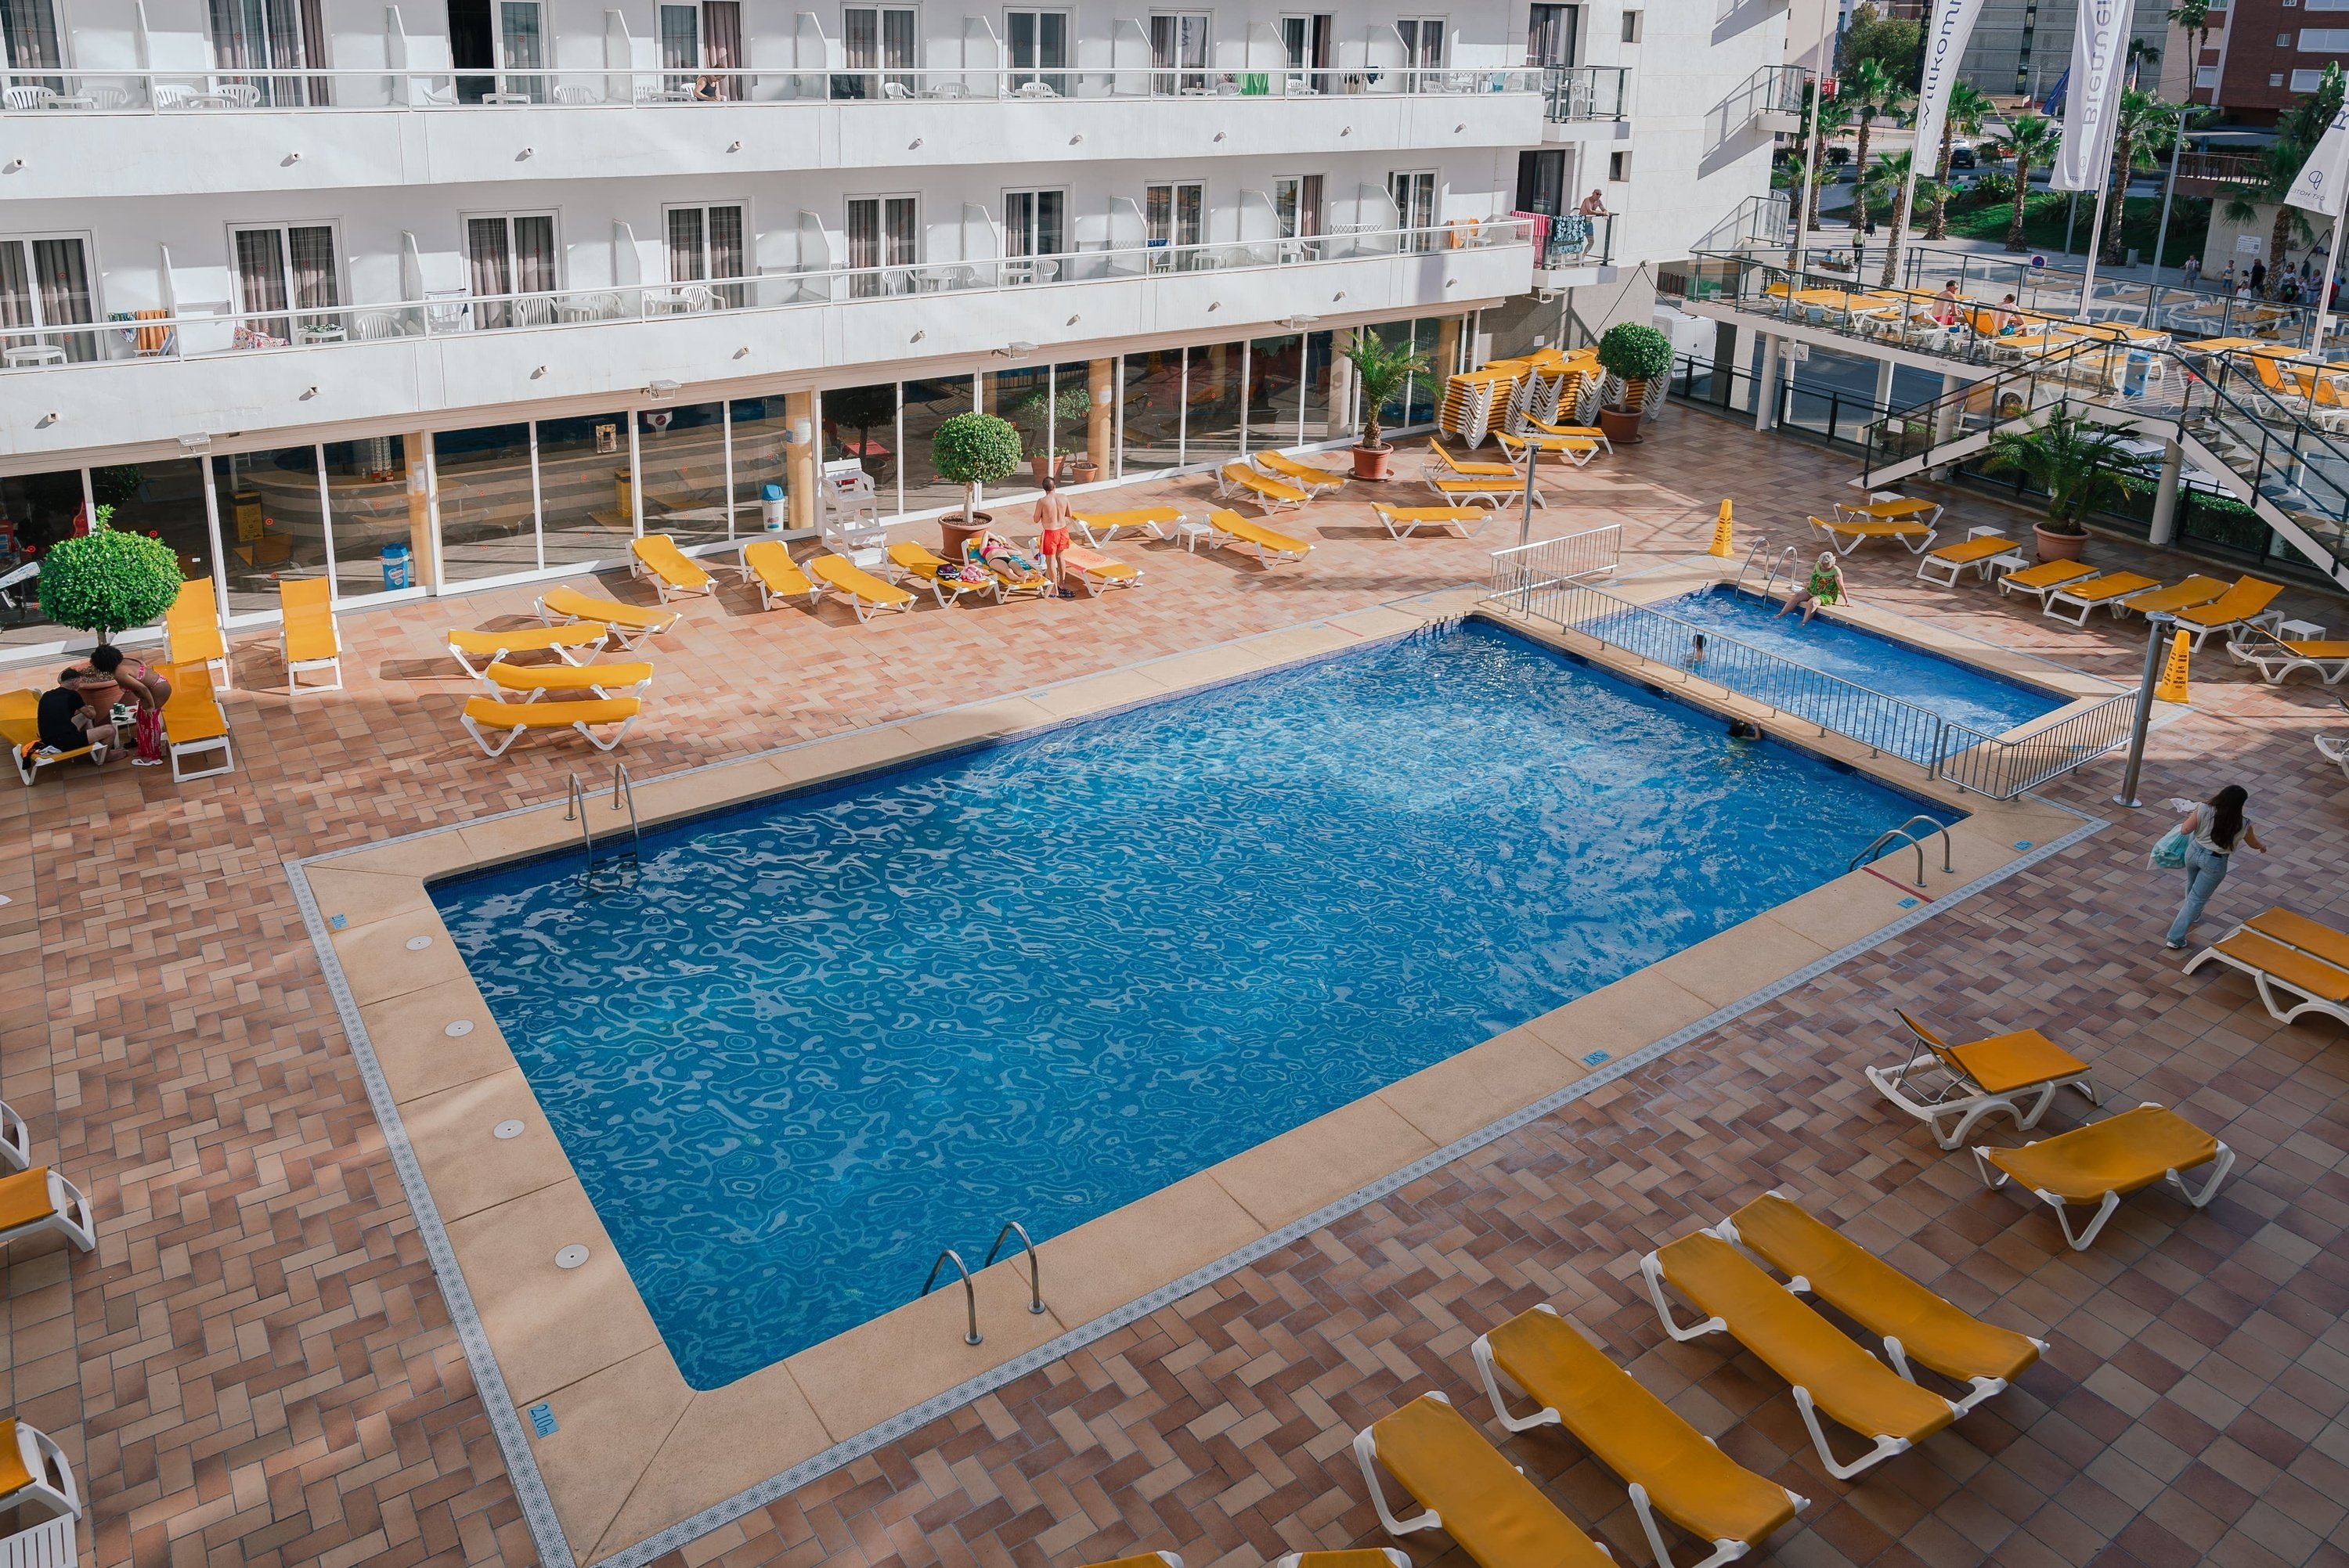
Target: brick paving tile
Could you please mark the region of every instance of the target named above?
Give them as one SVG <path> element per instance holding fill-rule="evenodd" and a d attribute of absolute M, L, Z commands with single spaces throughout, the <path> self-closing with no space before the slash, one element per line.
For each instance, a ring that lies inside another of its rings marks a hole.
<path fill-rule="evenodd" d="M 1466 1348 L 1475 1333 L 1542 1299 L 1557 1304 L 1740 1460 L 1816 1500 L 1769 1550 L 1783 1564 L 2340 1563 L 2349 1486 L 2349 1049 L 2333 1024 L 2280 1028 L 2233 979 L 2182 976 L 2158 940 L 2178 890 L 2143 864 L 2156 820 L 2109 809 L 2116 769 L 2102 764 L 2050 793 L 2116 825 L 1600 1090 L 669 1555 L 670 1565 L 1041 1568 L 1164 1546 L 1197 1568 L 1246 1568 L 1288 1550 L 1381 1541 L 1347 1444 L 1352 1429 L 1429 1387 L 1485 1418 Z M 291 702 L 265 637 L 239 646 L 235 774 L 184 787 L 124 766 L 3 793 L 1 1090 L 97 1205 L 97 1254 L 27 1243 L 4 1260 L 8 1408 L 64 1441 L 90 1494 L 89 1557 L 103 1565 L 532 1563 L 532 1543 L 286 885 L 282 861 L 556 798 L 581 749 L 528 742 L 495 763 L 470 751 L 451 720 L 464 688 L 435 641 L 440 628 L 529 615 L 528 589 L 345 616 L 347 692 Z M 1508 519 L 1478 540 L 1388 541 L 1356 496 L 1309 513 L 1310 562 L 1277 570 L 1163 544 L 1120 547 L 1149 581 L 1110 602 L 934 610 L 861 627 L 838 609 L 767 613 L 730 588 L 652 650 L 663 674 L 624 755 L 645 776 L 1266 631 L 1480 577 Z M 1847 1485 L 1822 1473 L 1783 1384 L 1733 1345 L 1666 1341 L 1639 1288 L 1636 1254 L 1781 1184 L 1970 1308 L 2050 1338 L 2050 1356 L 1965 1422 Z M 1968 1027 L 2037 1022 L 2091 1058 L 2116 1098 L 2171 1101 L 2240 1150 L 2240 1172 L 2205 1213 L 2153 1192 L 2127 1202 L 2092 1253 L 2067 1252 L 2044 1212 L 1994 1193 L 1867 1091 L 1857 1066 L 1892 1049 L 1892 1004 Z M 2272 855 L 2246 858 L 2212 905 L 2218 922 L 2278 901 L 2344 923 L 2343 779 L 2308 744 L 2340 714 L 2318 687 L 2253 683 L 2213 651 L 2197 661 L 2194 708 L 2152 738 L 2143 793 L 2151 801 L 2244 780 Z M 1736 498 L 1742 539 L 1790 531 L 1849 479 L 1840 459 L 1678 412 L 1646 444 L 1559 480 L 1542 533 L 1622 522 L 1633 567 L 1701 547 L 1720 496 Z M 2070 631 L 1972 584 L 1952 593 L 1917 583 L 1909 559 L 1868 547 L 1848 563 L 1860 597 L 2126 682 L 2143 656 L 2137 623 Z M 1628 1563 L 1649 1555 L 1617 1480 L 1556 1432 L 1506 1439 L 1510 1456 Z M 2183 559 L 2099 541 L 2091 558 L 2175 578 Z M 1207 482 L 1183 478 L 1126 492 L 1206 506 Z M 1958 496 L 1952 521 L 2020 521 L 1992 500 Z M 2349 606 L 2295 591 L 2287 608 L 2338 625 Z M 1423 1534 L 1404 1542 L 1422 1564 L 1447 1555 L 1448 1541 Z"/>

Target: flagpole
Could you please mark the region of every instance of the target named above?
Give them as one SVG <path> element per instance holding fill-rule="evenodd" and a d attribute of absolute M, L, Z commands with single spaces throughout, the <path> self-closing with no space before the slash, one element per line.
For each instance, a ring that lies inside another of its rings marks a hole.
<path fill-rule="evenodd" d="M 2323 358 L 2323 346 L 2330 325 L 2333 281 L 2340 263 L 2344 229 L 2349 227 L 2349 211 L 2334 214 L 2333 233 L 2324 276 L 2319 281 L 2319 303 L 2311 348 L 2312 356 L 2320 362 Z"/>
<path fill-rule="evenodd" d="M 2106 169 L 2100 177 L 2077 319 L 2084 323 L 2089 320 L 2089 308 L 2102 242 L 2106 201 L 2110 185 L 2109 153 Z"/>

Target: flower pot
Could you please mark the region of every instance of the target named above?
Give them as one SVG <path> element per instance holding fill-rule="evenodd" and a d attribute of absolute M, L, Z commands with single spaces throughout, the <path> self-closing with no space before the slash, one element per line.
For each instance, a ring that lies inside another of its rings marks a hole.
<path fill-rule="evenodd" d="M 1055 459 L 1048 457 L 1036 456 L 1030 459 L 1032 480 L 1039 484 L 1047 479 L 1057 477 Z"/>
<path fill-rule="evenodd" d="M 982 511 L 973 513 L 972 523 L 965 525 L 959 512 L 951 512 L 941 518 L 942 542 L 941 552 L 951 561 L 958 562 L 964 559 L 964 547 L 967 542 L 991 530 L 994 524 L 991 514 Z"/>
<path fill-rule="evenodd" d="M 1393 451 L 1392 446 L 1383 444 L 1377 446 L 1357 446 L 1351 449 L 1354 477 L 1367 480 L 1386 480 L 1392 477 L 1392 461 Z"/>
<path fill-rule="evenodd" d="M 2042 525 L 2034 524 L 2033 531 L 2039 562 L 2081 560 L 2086 539 L 2085 534 L 2052 532 Z"/>
<path fill-rule="evenodd" d="M 1599 424 L 1611 445 L 1637 444 L 1641 441 L 1640 415 L 1634 410 L 1610 407 L 1604 407 L 1599 411 Z"/>
<path fill-rule="evenodd" d="M 1098 465 L 1088 459 L 1079 459 L 1069 466 L 1072 482 L 1078 484 L 1088 484 L 1098 480 L 1100 470 Z"/>

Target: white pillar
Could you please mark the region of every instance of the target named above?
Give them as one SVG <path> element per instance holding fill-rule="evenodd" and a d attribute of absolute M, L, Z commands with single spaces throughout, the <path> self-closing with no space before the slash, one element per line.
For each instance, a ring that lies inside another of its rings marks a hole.
<path fill-rule="evenodd" d="M 1780 373 L 1779 341 L 1775 336 L 1764 334 L 1763 337 L 1761 367 L 1754 385 L 1754 429 L 1764 432 L 1772 428 L 1777 399 L 1776 390 Z"/>
<path fill-rule="evenodd" d="M 1878 363 L 1874 393 L 1874 401 L 1879 409 L 1889 412 L 1896 365 L 1889 356 Z"/>
<path fill-rule="evenodd" d="M 2183 456 L 2181 446 L 2173 439 L 2163 443 L 2163 459 L 2151 517 L 2149 542 L 2157 546 L 2168 545 L 2175 537 L 2177 506 L 2182 476 Z"/>
<path fill-rule="evenodd" d="M 1936 414 L 1933 439 L 1936 445 L 1954 438 L 1958 432 L 1961 405 L 1955 400 L 1956 395 L 1966 384 L 1962 377 L 1946 373 L 1942 376 L 1941 397 Z"/>

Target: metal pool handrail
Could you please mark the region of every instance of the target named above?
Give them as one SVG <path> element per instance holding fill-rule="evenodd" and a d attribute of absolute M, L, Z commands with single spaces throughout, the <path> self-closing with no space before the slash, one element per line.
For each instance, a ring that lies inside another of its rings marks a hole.
<path fill-rule="evenodd" d="M 1006 1222 L 990 1248 L 981 1267 L 991 1265 L 1006 1237 L 1016 1233 L 1026 1253 L 1030 1271 L 1031 1302 L 1029 1309 L 1031 1315 L 1041 1315 L 1046 1309 L 1040 1295 L 1040 1272 L 1039 1255 L 1031 1238 L 1019 1222 L 1014 1220 Z"/>
<path fill-rule="evenodd" d="M 1920 889 L 1926 887 L 1924 857 L 1921 841 L 1908 830 L 1918 822 L 1925 823 L 1929 830 L 1939 833 L 1944 844 L 1944 873 L 1953 872 L 1951 841 L 1945 826 L 1928 815 L 1919 813 L 1880 834 L 1848 862 L 1847 871 L 1855 871 L 1870 862 L 1879 849 L 1895 841 L 1906 843 L 1917 852 L 1917 871 L 1915 884 Z"/>
<path fill-rule="evenodd" d="M 977 1322 L 975 1288 L 970 1272 L 956 1250 L 950 1247 L 942 1250 L 916 1298 L 926 1296 L 935 1282 L 940 1268 L 950 1260 L 957 1270 L 966 1295 L 968 1319 L 968 1330 L 964 1343 L 974 1346 L 981 1344 L 983 1339 Z"/>

